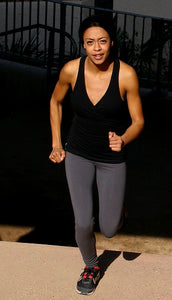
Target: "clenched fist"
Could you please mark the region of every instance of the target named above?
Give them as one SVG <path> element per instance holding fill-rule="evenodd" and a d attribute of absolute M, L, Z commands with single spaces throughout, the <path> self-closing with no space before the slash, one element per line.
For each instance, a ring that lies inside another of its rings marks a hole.
<path fill-rule="evenodd" d="M 124 146 L 124 142 L 121 137 L 121 136 L 116 135 L 116 133 L 115 132 L 111 132 L 110 130 L 109 135 L 109 147 L 110 147 L 112 151 L 120 152 Z"/>
<path fill-rule="evenodd" d="M 49 156 L 49 159 L 54 163 L 59 163 L 63 161 L 65 157 L 65 150 L 64 152 L 63 148 L 54 147 Z"/>

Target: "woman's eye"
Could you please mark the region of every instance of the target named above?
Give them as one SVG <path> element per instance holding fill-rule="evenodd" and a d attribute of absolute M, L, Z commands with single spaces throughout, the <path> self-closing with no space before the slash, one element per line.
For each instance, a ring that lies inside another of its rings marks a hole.
<path fill-rule="evenodd" d="M 89 45 L 92 45 L 93 42 L 91 41 L 87 41 L 88 46 Z"/>
<path fill-rule="evenodd" d="M 100 40 L 101 45 L 102 44 L 106 43 L 106 40 Z"/>

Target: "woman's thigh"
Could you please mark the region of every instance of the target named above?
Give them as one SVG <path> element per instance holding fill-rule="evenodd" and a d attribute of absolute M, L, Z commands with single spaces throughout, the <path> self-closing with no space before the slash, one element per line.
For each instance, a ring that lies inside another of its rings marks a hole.
<path fill-rule="evenodd" d="M 76 155 L 67 152 L 66 154 L 65 163 L 66 175 L 69 189 L 73 208 L 75 217 L 75 222 L 83 227 L 87 227 L 90 223 L 92 219 L 93 209 L 93 201 L 92 190 L 95 174 L 95 167 L 93 163 L 88 160 Z"/>
<path fill-rule="evenodd" d="M 97 183 L 99 198 L 99 222 L 100 228 L 103 234 L 109 237 L 113 236 L 116 232 L 118 228 L 118 225 L 120 221 L 125 192 L 126 176 L 126 162 L 118 164 L 106 164 L 102 163 L 98 164 L 97 169 Z"/>

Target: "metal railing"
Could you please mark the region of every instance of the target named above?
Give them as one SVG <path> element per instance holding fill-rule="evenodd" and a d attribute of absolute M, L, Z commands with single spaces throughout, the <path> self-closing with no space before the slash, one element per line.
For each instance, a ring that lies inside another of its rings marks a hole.
<path fill-rule="evenodd" d="M 54 67 L 58 70 L 68 61 L 77 57 L 77 47 L 76 43 L 70 34 L 59 29 L 54 27 L 42 24 L 34 24 L 29 26 L 25 26 L 10 30 L 0 33 L 0 38 L 3 37 L 8 38 L 12 37 L 11 41 L 11 45 L 10 50 L 7 45 L 4 52 L 3 48 L 0 51 L 0 57 L 28 64 L 45 68 L 50 72 Z M 48 36 L 47 43 L 46 47 L 42 39 L 40 42 L 41 30 L 44 35 Z M 23 41 L 23 36 L 27 34 L 31 37 L 27 40 Z M 21 35 L 15 42 L 15 38 L 17 34 Z M 57 52 L 55 49 L 55 42 L 57 45 Z M 67 45 L 68 43 L 67 50 L 66 50 L 64 45 Z M 70 52 L 68 49 L 70 44 Z M 61 43 L 62 38 L 63 38 L 63 42 Z"/>
<path fill-rule="evenodd" d="M 26 63 L 38 65 L 47 68 L 51 71 L 54 66 L 58 71 L 66 60 L 72 59 L 84 54 L 84 50 L 79 43 L 78 32 L 79 25 L 84 18 L 92 14 L 99 13 L 109 14 L 114 20 L 114 26 L 116 53 L 121 59 L 130 64 L 135 68 L 140 80 L 142 86 L 155 88 L 158 90 L 162 88 L 172 90 L 172 20 L 156 18 L 106 9 L 99 8 L 91 6 L 68 2 L 55 0 L 31 0 L 27 1 L 23 0 L 19 1 L 14 0 L 10 2 L 7 1 L 0 3 L 0 57 L 22 60 Z"/>

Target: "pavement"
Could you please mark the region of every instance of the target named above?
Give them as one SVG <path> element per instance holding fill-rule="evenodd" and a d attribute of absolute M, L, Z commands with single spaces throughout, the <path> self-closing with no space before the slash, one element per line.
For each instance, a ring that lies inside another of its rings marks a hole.
<path fill-rule="evenodd" d="M 52 164 L 48 158 L 51 148 L 51 138 L 49 120 L 49 102 L 42 96 L 38 98 L 40 81 L 38 74 L 32 77 L 27 66 L 28 84 L 21 84 L 22 71 L 16 77 L 11 71 L 10 85 L 4 78 L 9 75 L 5 67 L 5 72 L 1 78 L 1 101 L 0 124 L 0 197 L 1 201 L 0 230 L 0 272 L 1 276 L 0 289 L 0 300 L 28 300 L 75 299 L 83 297 L 76 294 L 74 290 L 75 284 L 82 270 L 83 264 L 74 237 L 74 219 L 64 169 L 64 164 L 56 165 Z M 128 177 L 126 189 L 125 204 L 128 211 L 128 220 L 126 225 L 113 239 L 106 239 L 101 235 L 98 225 L 98 200 L 95 189 L 95 198 L 94 209 L 96 224 L 95 229 L 97 241 L 97 246 L 103 272 L 102 278 L 93 297 L 97 299 L 138 300 L 171 300 L 172 234 L 172 161 L 171 124 L 172 99 L 155 93 L 143 93 L 142 98 L 146 123 L 144 131 L 140 137 L 128 147 Z M 70 121 L 70 110 L 66 105 L 64 110 L 63 137 L 65 137 Z M 34 95 L 34 86 L 38 86 Z M 43 90 L 40 95 L 45 95 Z M 12 82 L 15 77 L 16 83 Z"/>
<path fill-rule="evenodd" d="M 66 299 L 71 300 L 81 299 L 86 296 L 78 295 L 75 290 L 75 286 L 81 272 L 82 263 L 78 248 L 70 247 L 19 243 L 5 242 L 0 242 L 0 275 L 1 279 L 0 284 L 0 299 L 5 300 L 62 300 Z M 102 272 L 101 278 L 94 294 L 89 296 L 89 299 L 106 300 L 172 300 L 172 279 L 171 274 L 172 260 L 172 256 L 167 256 L 113 251 L 99 251 L 98 252 Z"/>

